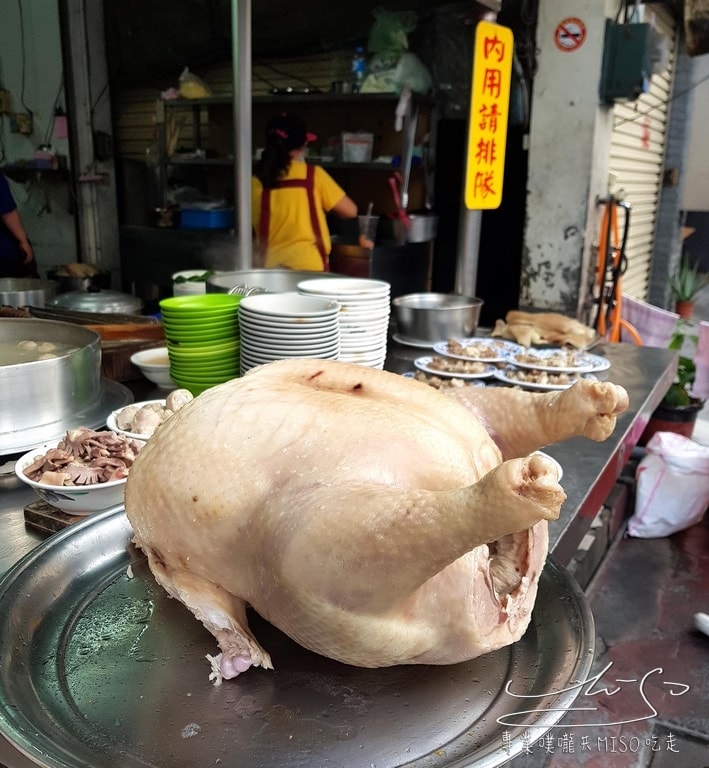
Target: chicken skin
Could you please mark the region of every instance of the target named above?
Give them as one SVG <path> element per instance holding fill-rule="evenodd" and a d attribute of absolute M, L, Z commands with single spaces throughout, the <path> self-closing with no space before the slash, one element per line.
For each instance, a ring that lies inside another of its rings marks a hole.
<path fill-rule="evenodd" d="M 626 391 L 612 384 L 583 381 L 565 392 L 527 393 L 505 388 L 456 390 L 451 395 L 391 373 L 335 361 L 298 359 L 271 363 L 203 393 L 166 422 L 144 447 L 130 473 L 125 494 L 126 513 L 155 578 L 170 594 L 183 602 L 216 638 L 220 649 L 219 674 L 229 679 L 253 666 L 272 667 L 269 655 L 249 630 L 247 605 L 306 648 L 348 664 L 370 668 L 410 663 L 449 664 L 469 659 L 517 641 L 527 629 L 547 551 L 547 521 L 557 517 L 565 497 L 555 464 L 533 450 L 574 434 L 602 441 L 613 431 L 616 415 L 627 407 Z"/>

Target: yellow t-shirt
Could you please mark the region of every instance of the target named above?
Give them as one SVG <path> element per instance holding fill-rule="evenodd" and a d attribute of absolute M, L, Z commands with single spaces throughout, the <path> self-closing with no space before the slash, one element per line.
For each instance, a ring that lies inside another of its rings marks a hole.
<path fill-rule="evenodd" d="M 284 187 L 270 190 L 270 220 L 267 249 L 264 268 L 287 268 L 298 270 L 323 271 L 324 267 L 322 258 L 315 241 L 315 235 L 311 222 L 307 191 L 304 187 Z M 331 241 L 325 215 L 345 196 L 345 192 L 323 168 L 314 165 L 313 188 L 316 212 L 326 253 L 331 251 Z M 262 189 L 262 183 L 252 176 L 252 221 L 258 244 Z M 307 171 L 306 162 L 293 161 L 283 180 L 305 179 Z"/>

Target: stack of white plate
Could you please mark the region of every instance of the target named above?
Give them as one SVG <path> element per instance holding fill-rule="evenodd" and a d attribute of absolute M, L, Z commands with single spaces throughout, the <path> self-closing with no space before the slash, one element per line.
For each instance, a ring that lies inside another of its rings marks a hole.
<path fill-rule="evenodd" d="M 242 375 L 253 367 L 279 359 L 294 358 L 338 359 L 340 349 L 339 306 L 337 301 L 325 297 L 305 296 L 295 292 L 268 294 L 256 294 L 243 298 L 239 305 L 239 316 L 241 347 L 240 370 Z"/>
<path fill-rule="evenodd" d="M 339 278 L 310 278 L 298 283 L 298 292 L 304 296 L 327 298 L 339 302 L 340 348 L 339 360 L 382 369 L 386 358 L 390 307 L 390 284 L 384 281 L 370 279 L 345 277 Z"/>

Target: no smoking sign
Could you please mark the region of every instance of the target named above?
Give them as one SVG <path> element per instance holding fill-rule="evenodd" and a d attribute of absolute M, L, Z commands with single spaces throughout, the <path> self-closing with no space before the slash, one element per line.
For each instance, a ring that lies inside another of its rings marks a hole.
<path fill-rule="evenodd" d="M 586 37 L 586 27 L 583 21 L 574 17 L 570 17 L 561 21 L 557 26 L 554 33 L 554 41 L 557 48 L 563 52 L 572 52 L 579 49 L 583 43 Z"/>

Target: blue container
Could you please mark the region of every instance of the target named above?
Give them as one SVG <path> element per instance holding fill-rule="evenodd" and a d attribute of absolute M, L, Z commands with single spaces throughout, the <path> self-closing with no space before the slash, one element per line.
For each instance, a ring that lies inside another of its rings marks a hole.
<path fill-rule="evenodd" d="M 232 229 L 234 226 L 234 208 L 229 208 L 208 210 L 184 208 L 180 212 L 180 228 L 185 229 Z"/>

